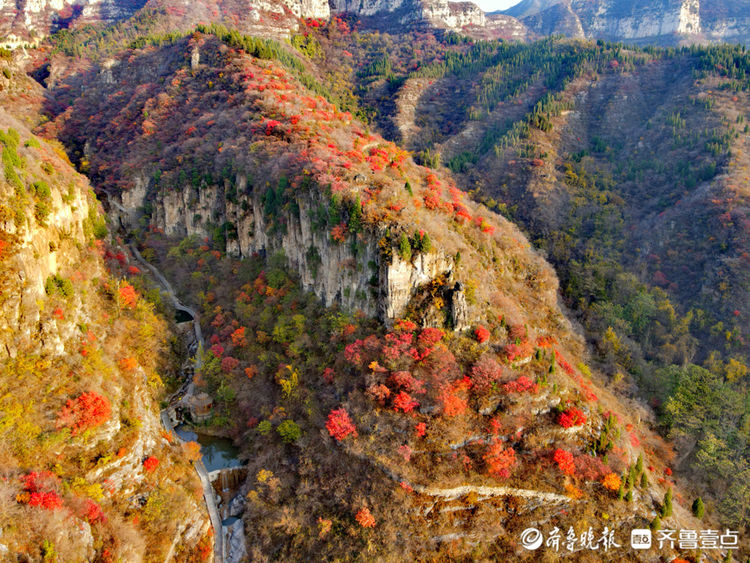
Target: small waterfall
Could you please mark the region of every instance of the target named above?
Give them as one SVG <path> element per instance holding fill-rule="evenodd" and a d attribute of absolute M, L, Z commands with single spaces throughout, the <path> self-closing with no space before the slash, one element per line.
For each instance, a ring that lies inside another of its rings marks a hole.
<path fill-rule="evenodd" d="M 246 478 L 247 470 L 245 467 L 232 467 L 211 472 L 210 476 L 212 485 L 217 495 L 221 499 L 220 508 L 220 513 L 223 520 L 230 516 L 228 512 L 230 502 L 237 494 L 237 492 Z"/>

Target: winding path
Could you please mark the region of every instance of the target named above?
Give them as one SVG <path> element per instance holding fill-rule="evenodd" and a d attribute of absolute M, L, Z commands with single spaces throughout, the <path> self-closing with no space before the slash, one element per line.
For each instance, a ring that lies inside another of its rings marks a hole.
<path fill-rule="evenodd" d="M 193 356 L 195 369 L 200 369 L 204 341 L 197 312 L 193 309 L 181 303 L 177 297 L 169 281 L 163 276 L 159 270 L 145 260 L 136 247 L 134 243 L 130 243 L 128 247 L 137 261 L 150 271 L 159 282 L 170 298 L 176 310 L 183 311 L 192 316 L 197 348 Z M 200 460 L 193 463 L 201 482 L 204 497 L 214 532 L 214 561 L 218 563 L 224 563 L 224 535 L 215 495 L 208 473 L 201 459 Z M 166 431 L 174 435 L 179 441 L 183 442 L 174 430 L 168 408 L 162 410 L 160 414 L 161 421 Z M 182 402 L 193 394 L 194 385 L 191 379 L 172 396 L 183 395 Z"/>

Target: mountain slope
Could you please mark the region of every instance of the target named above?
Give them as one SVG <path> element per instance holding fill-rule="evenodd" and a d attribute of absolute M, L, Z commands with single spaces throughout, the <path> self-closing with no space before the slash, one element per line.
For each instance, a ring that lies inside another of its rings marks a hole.
<path fill-rule="evenodd" d="M 57 86 L 58 103 L 72 102 L 54 123 L 80 167 L 127 209 L 119 217 L 129 230 L 144 225 L 140 241 L 176 283 L 185 299 L 201 311 L 210 348 L 198 381 L 216 400 L 210 429 L 233 435 L 246 453 L 249 474 L 242 488 L 245 526 L 257 558 L 305 559 L 322 552 L 332 557 L 364 552 L 374 558 L 435 557 L 534 557 L 517 546 L 521 529 L 541 520 L 566 528 L 606 512 L 623 538 L 631 525 L 645 526 L 654 519 L 667 489 L 677 486 L 664 475 L 673 453 L 653 432 L 647 410 L 613 395 L 587 365 L 584 345 L 559 308 L 555 275 L 512 224 L 470 201 L 448 174 L 417 165 L 410 156 L 313 92 L 330 95 L 308 72 L 311 62 L 277 44 L 241 36 L 218 27 L 205 27 L 183 38 L 151 38 L 104 66 Z M 673 509 L 680 522 L 690 522 L 686 491 Z"/>
<path fill-rule="evenodd" d="M 87 181 L 72 168 L 60 144 L 33 136 L 27 126 L 38 122 L 30 108 L 41 103 L 42 90 L 8 60 L 1 62 L 4 71 L 0 120 L 3 174 L 0 180 L 0 383 L 0 465 L 3 469 L 0 517 L 0 551 L 3 559 L 86 561 L 95 560 L 162 560 L 170 553 L 182 561 L 211 548 L 210 528 L 193 470 L 182 451 L 160 427 L 157 401 L 164 387 L 159 372 L 169 368 L 166 323 L 128 282 L 108 272 L 104 264 L 126 264 L 124 256 L 111 253 L 105 241 L 107 226 Z"/>
<path fill-rule="evenodd" d="M 526 0 L 502 13 L 518 18 L 533 31 L 544 34 L 561 33 L 571 37 L 582 36 L 589 38 L 640 44 L 656 44 L 667 45 L 725 41 L 739 43 L 747 41 L 750 30 L 750 4 L 745 0 L 641 0 L 615 0 L 544 2 Z M 575 28 L 570 27 L 571 17 L 581 23 Z"/>
<path fill-rule="evenodd" d="M 629 391 L 646 395 L 661 412 L 667 430 L 685 438 L 684 467 L 697 469 L 714 486 L 733 490 L 722 507 L 729 519 L 745 520 L 741 479 L 732 479 L 746 468 L 744 449 L 734 450 L 728 444 L 744 444 L 746 409 L 737 401 L 746 393 L 747 337 L 743 320 L 747 314 L 747 195 L 745 187 L 747 58 L 740 47 L 722 46 L 671 51 L 624 49 L 616 45 L 547 40 L 529 45 L 466 44 L 448 48 L 444 60 L 389 79 L 398 86 L 380 107 L 380 123 L 393 122 L 407 148 L 419 151 L 425 161 L 444 162 L 459 175 L 460 184 L 497 211 L 518 219 L 557 268 L 564 296 L 586 326 L 603 368 L 618 382 L 627 373 L 633 374 Z M 692 361 L 711 371 L 718 407 L 707 427 L 681 428 L 686 412 L 675 397 L 695 383 L 685 365 Z M 719 439 L 722 455 L 707 454 Z M 461 92 L 458 107 L 450 93 Z M 729 471 L 718 469 L 726 461 Z"/>

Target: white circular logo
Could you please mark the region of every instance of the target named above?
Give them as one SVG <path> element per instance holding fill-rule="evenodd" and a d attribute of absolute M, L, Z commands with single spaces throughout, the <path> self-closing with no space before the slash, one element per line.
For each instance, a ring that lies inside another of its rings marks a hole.
<path fill-rule="evenodd" d="M 543 541 L 543 536 L 539 529 L 533 528 L 526 528 L 522 533 L 520 537 L 523 547 L 528 550 L 536 550 L 542 545 Z"/>

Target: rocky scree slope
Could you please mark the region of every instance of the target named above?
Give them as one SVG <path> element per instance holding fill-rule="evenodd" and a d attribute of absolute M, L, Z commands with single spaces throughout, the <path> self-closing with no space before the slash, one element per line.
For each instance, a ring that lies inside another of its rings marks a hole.
<path fill-rule="evenodd" d="M 160 428 L 157 400 L 164 388 L 158 373 L 168 369 L 166 338 L 169 332 L 165 322 L 128 282 L 110 274 L 104 263 L 119 264 L 124 258 L 111 253 L 105 241 L 107 229 L 97 201 L 86 179 L 74 171 L 59 143 L 34 136 L 28 128 L 28 116 L 16 117 L 15 107 L 27 109 L 28 98 L 42 95 L 37 85 L 6 62 L 2 68 L 11 70 L 13 84 L 4 83 L 0 120 L 3 172 L 0 178 L 0 263 L 0 465 L 4 469 L 0 497 L 0 555 L 40 560 L 52 557 L 67 561 L 114 560 L 143 561 L 186 560 L 203 552 L 210 553 L 213 543 L 196 476 L 183 453 Z"/>

